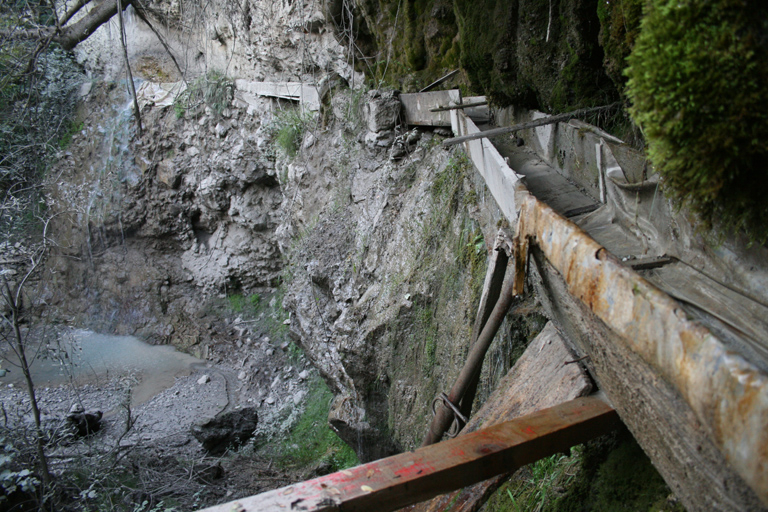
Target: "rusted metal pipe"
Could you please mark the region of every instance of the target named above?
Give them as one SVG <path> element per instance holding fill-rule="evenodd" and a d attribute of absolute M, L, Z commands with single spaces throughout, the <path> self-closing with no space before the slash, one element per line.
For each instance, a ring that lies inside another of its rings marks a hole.
<path fill-rule="evenodd" d="M 456 405 L 460 402 L 471 383 L 475 374 L 480 370 L 486 353 L 502 322 L 514 298 L 515 272 L 507 271 L 500 296 L 480 335 L 471 350 L 466 362 L 448 396 L 450 402 Z M 448 407 L 441 407 L 436 413 L 422 446 L 427 446 L 440 441 L 443 435 L 448 429 L 454 417 L 453 413 Z"/>
<path fill-rule="evenodd" d="M 512 253 L 513 242 L 507 234 L 503 227 L 498 232 L 490 260 L 481 298 L 469 347 L 470 350 L 474 346 L 494 307 L 500 295 L 510 254 Z M 460 411 L 466 417 L 470 417 L 479 382 L 480 372 L 477 372 L 468 387 L 461 401 Z"/>

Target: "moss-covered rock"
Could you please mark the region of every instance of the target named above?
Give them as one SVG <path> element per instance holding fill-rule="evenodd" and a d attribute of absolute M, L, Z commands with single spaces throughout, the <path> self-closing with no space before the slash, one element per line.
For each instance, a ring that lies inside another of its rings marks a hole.
<path fill-rule="evenodd" d="M 450 85 L 465 85 L 465 92 L 488 95 L 493 102 L 502 105 L 512 104 L 551 111 L 563 111 L 571 108 L 608 102 L 618 97 L 618 91 L 603 70 L 603 53 L 599 40 L 598 0 L 434 0 L 356 0 L 357 17 L 363 20 L 366 27 L 357 41 L 370 52 L 359 68 L 376 81 L 384 81 L 407 92 L 416 90 L 449 71 L 460 67 L 466 72 Z"/>
<path fill-rule="evenodd" d="M 604 52 L 604 65 L 605 71 L 619 89 L 623 90 L 626 83 L 626 77 L 624 73 L 626 66 L 626 59 L 630 54 L 640 30 L 640 21 L 642 17 L 642 6 L 645 0 L 598 0 L 597 12 L 600 23 L 600 43 Z"/>
<path fill-rule="evenodd" d="M 627 430 L 621 431 L 595 439 L 586 444 L 572 448 L 570 456 L 559 454 L 541 460 L 518 471 L 491 496 L 483 511 L 488 512 L 514 512 L 524 510 L 539 510 L 545 512 L 617 511 L 630 512 L 662 511 L 671 512 L 683 512 L 684 508 L 674 497 L 664 481 L 640 447 Z"/>
<path fill-rule="evenodd" d="M 628 94 L 633 103 L 631 114 L 645 132 L 651 161 L 664 177 L 667 192 L 681 204 L 692 208 L 708 226 L 715 225 L 722 231 L 744 230 L 755 240 L 765 241 L 768 237 L 768 214 L 766 168 L 768 157 L 768 106 L 763 93 L 768 89 L 768 4 L 760 0 L 654 0 L 649 2 L 634 49 L 628 60 Z"/>

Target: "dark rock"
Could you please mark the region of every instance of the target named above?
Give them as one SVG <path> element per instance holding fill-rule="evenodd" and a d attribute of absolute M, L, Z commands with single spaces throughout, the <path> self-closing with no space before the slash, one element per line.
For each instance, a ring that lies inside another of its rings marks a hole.
<path fill-rule="evenodd" d="M 218 464 L 197 464 L 192 467 L 192 475 L 199 483 L 206 484 L 211 484 L 216 480 L 221 479 L 224 475 L 224 470 L 222 466 Z"/>
<path fill-rule="evenodd" d="M 258 421 L 257 413 L 255 408 L 244 408 L 227 412 L 192 427 L 192 434 L 203 446 L 205 450 L 214 455 L 222 454 L 230 447 L 236 448 L 240 446 L 252 437 Z"/>
<path fill-rule="evenodd" d="M 74 428 L 77 436 L 85 437 L 95 433 L 101 429 L 101 419 L 103 415 L 101 411 L 79 411 L 68 414 L 67 419 Z"/>

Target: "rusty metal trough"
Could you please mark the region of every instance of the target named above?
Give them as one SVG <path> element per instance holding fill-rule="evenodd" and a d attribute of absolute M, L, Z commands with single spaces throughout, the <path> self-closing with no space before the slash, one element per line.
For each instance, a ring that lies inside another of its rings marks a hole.
<path fill-rule="evenodd" d="M 580 301 L 632 351 L 638 355 L 678 392 L 694 413 L 700 425 L 731 467 L 757 495 L 764 505 L 768 503 L 768 376 L 752 361 L 731 349 L 704 326 L 690 319 L 679 303 L 642 277 L 590 237 L 586 232 L 531 194 L 488 139 L 477 139 L 463 144 L 502 211 L 510 222 L 516 224 L 518 275 L 525 272 L 527 244 L 535 245 L 564 280 L 569 293 Z M 457 136 L 479 132 L 479 128 L 460 111 L 452 111 L 453 129 Z"/>

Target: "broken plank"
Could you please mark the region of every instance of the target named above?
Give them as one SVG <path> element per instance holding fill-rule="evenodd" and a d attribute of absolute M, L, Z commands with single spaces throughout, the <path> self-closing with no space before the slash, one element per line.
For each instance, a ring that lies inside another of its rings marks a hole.
<path fill-rule="evenodd" d="M 459 90 L 451 90 L 447 91 L 437 91 L 425 93 L 408 93 L 400 95 L 400 100 L 403 106 L 406 124 L 420 126 L 451 126 L 450 112 L 438 113 L 430 112 L 430 109 L 443 105 L 461 103 L 461 96 Z"/>
<path fill-rule="evenodd" d="M 611 430 L 619 424 L 618 417 L 610 406 L 597 397 L 584 397 L 455 439 L 359 466 L 308 481 L 205 509 L 203 512 L 271 512 L 295 510 L 310 512 L 328 512 L 342 510 L 346 512 L 387 512 L 511 470 L 557 452 Z"/>

